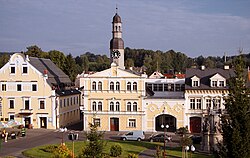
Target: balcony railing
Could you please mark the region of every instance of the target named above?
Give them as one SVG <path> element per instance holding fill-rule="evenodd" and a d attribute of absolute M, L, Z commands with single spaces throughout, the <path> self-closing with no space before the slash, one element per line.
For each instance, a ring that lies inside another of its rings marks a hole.
<path fill-rule="evenodd" d="M 23 114 L 32 114 L 33 113 L 33 109 L 20 109 L 20 112 L 18 113 Z"/>

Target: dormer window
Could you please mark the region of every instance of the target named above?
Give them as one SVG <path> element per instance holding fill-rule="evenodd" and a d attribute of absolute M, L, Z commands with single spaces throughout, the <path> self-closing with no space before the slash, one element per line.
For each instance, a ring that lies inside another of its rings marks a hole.
<path fill-rule="evenodd" d="M 226 79 L 218 73 L 216 74 L 210 78 L 210 86 L 213 87 L 225 87 L 226 83 L 225 85 L 226 81 Z"/>
<path fill-rule="evenodd" d="M 225 86 L 224 81 L 219 81 L 219 87 L 224 87 Z"/>
<path fill-rule="evenodd" d="M 194 76 L 191 78 L 192 82 L 192 87 L 199 87 L 200 85 L 200 78 L 196 76 Z"/>

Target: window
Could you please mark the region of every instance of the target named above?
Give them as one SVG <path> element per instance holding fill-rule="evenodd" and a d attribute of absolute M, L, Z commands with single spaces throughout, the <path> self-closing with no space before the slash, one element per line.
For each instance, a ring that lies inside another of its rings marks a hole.
<path fill-rule="evenodd" d="M 98 102 L 98 111 L 102 111 L 102 102 Z"/>
<path fill-rule="evenodd" d="M 195 99 L 190 99 L 190 109 L 195 109 Z"/>
<path fill-rule="evenodd" d="M 6 84 L 2 84 L 2 85 L 1 88 L 2 86 L 2 91 L 6 91 Z"/>
<path fill-rule="evenodd" d="M 22 91 L 22 87 L 21 84 L 17 84 L 17 91 Z"/>
<path fill-rule="evenodd" d="M 37 91 L 37 85 L 36 84 L 32 84 L 32 91 Z"/>
<path fill-rule="evenodd" d="M 181 84 L 181 91 L 184 91 L 185 89 L 185 84 Z"/>
<path fill-rule="evenodd" d="M 76 103 L 76 98 L 74 96 L 73 102 L 75 106 Z"/>
<path fill-rule="evenodd" d="M 69 98 L 67 98 L 67 106 L 69 106 Z"/>
<path fill-rule="evenodd" d="M 198 87 L 199 86 L 199 82 L 197 81 L 193 81 L 193 87 Z"/>
<path fill-rule="evenodd" d="M 128 82 L 127 85 L 127 90 L 130 91 L 131 89 L 131 82 Z"/>
<path fill-rule="evenodd" d="M 219 81 L 219 87 L 224 87 L 224 81 Z"/>
<path fill-rule="evenodd" d="M 64 99 L 64 107 L 66 107 L 66 99 Z"/>
<path fill-rule="evenodd" d="M 9 115 L 9 120 L 14 120 L 14 115 L 12 114 L 13 115 Z"/>
<path fill-rule="evenodd" d="M 175 91 L 181 91 L 181 85 L 179 84 L 175 84 Z"/>
<path fill-rule="evenodd" d="M 211 106 L 211 99 L 206 99 L 206 107 L 208 110 Z"/>
<path fill-rule="evenodd" d="M 110 90 L 114 90 L 114 82 L 110 82 Z"/>
<path fill-rule="evenodd" d="M 28 72 L 28 67 L 24 66 L 23 69 L 22 73 L 25 74 L 29 73 Z"/>
<path fill-rule="evenodd" d="M 10 73 L 14 74 L 15 72 L 15 67 L 13 65 L 11 68 L 11 72 Z"/>
<path fill-rule="evenodd" d="M 96 106 L 96 102 L 93 102 L 92 105 L 92 109 L 93 111 L 97 111 Z"/>
<path fill-rule="evenodd" d="M 154 85 L 151 84 L 147 84 L 147 87 L 152 90 L 154 89 L 152 89 L 153 87 L 152 86 Z"/>
<path fill-rule="evenodd" d="M 136 119 L 129 119 L 129 124 L 128 122 L 129 126 L 130 127 L 131 127 L 135 128 L 136 126 Z"/>
<path fill-rule="evenodd" d="M 30 105 L 29 100 L 25 100 L 25 110 L 29 110 L 30 109 L 29 105 L 29 103 Z"/>
<path fill-rule="evenodd" d="M 196 99 L 196 103 L 197 107 L 196 105 L 197 109 L 201 109 L 201 99 Z"/>
<path fill-rule="evenodd" d="M 99 118 L 95 118 L 93 119 L 94 125 L 95 125 L 99 127 L 100 127 L 101 123 L 100 125 L 100 119 Z"/>
<path fill-rule="evenodd" d="M 133 111 L 137 111 L 137 103 L 135 101 L 133 104 Z"/>
<path fill-rule="evenodd" d="M 110 102 L 110 111 L 114 111 L 114 102 Z"/>
<path fill-rule="evenodd" d="M 133 82 L 133 90 L 136 91 L 137 89 L 137 83 L 135 82 Z"/>
<path fill-rule="evenodd" d="M 158 91 L 163 91 L 163 84 L 158 84 Z"/>
<path fill-rule="evenodd" d="M 216 87 L 217 85 L 217 81 L 212 81 L 212 87 Z"/>
<path fill-rule="evenodd" d="M 98 90 L 102 90 L 102 82 L 99 81 L 98 84 Z"/>
<path fill-rule="evenodd" d="M 116 82 L 116 90 L 120 90 L 120 83 L 118 82 Z"/>
<path fill-rule="evenodd" d="M 220 107 L 220 99 L 214 99 L 213 102 L 213 109 L 219 109 Z"/>
<path fill-rule="evenodd" d="M 116 111 L 120 111 L 120 103 L 118 102 L 116 102 Z"/>
<path fill-rule="evenodd" d="M 9 101 L 9 107 L 10 109 L 14 109 L 14 100 L 12 99 L 10 100 Z"/>
<path fill-rule="evenodd" d="M 44 100 L 40 100 L 40 104 L 39 102 L 40 106 L 40 109 L 45 109 L 45 101 Z"/>
<path fill-rule="evenodd" d="M 92 84 L 92 90 L 96 90 L 96 83 L 95 80 Z"/>
<path fill-rule="evenodd" d="M 73 98 L 71 96 L 70 101 L 71 107 L 73 104 Z"/>
<path fill-rule="evenodd" d="M 131 102 L 128 102 L 127 105 L 127 111 L 131 111 Z"/>

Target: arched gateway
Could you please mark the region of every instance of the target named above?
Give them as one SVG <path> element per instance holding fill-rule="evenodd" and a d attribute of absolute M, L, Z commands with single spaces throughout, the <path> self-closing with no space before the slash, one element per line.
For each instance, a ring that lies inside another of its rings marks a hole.
<path fill-rule="evenodd" d="M 161 128 L 161 125 L 169 125 L 169 129 L 168 127 L 167 132 L 175 132 L 176 130 L 176 118 L 174 116 L 166 114 L 164 114 L 157 116 L 155 119 L 155 130 L 158 131 L 164 131 L 164 128 Z"/>

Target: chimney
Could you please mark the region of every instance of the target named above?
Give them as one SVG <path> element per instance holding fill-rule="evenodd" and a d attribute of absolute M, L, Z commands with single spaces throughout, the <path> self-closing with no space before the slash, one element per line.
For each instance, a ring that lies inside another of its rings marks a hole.
<path fill-rule="evenodd" d="M 201 65 L 201 70 L 205 70 L 205 65 Z"/>
<path fill-rule="evenodd" d="M 224 65 L 224 70 L 229 70 L 229 65 Z"/>
<path fill-rule="evenodd" d="M 45 68 L 43 73 L 45 78 L 48 79 L 48 70 L 46 69 Z"/>

